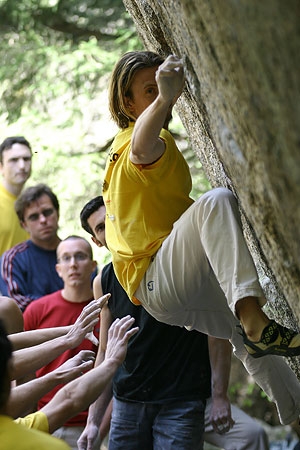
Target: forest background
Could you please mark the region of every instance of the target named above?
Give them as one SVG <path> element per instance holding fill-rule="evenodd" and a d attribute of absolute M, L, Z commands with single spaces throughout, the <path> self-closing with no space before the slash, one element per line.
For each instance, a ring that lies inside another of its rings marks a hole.
<path fill-rule="evenodd" d="M 100 194 L 106 157 L 110 144 L 117 130 L 108 113 L 107 89 L 109 76 L 115 63 L 124 52 L 143 48 L 131 19 L 120 0 L 0 0 L 1 65 L 0 70 L 0 130 L 1 140 L 10 135 L 24 135 L 33 147 L 33 170 L 27 186 L 42 182 L 48 184 L 58 196 L 60 203 L 60 237 L 64 238 L 71 234 L 87 236 L 80 226 L 79 217 L 80 210 L 89 199 Z M 195 198 L 209 187 L 199 161 L 189 147 L 187 137 L 179 118 L 175 115 L 171 130 L 176 134 L 177 142 L 187 158 L 194 177 L 194 188 L 191 196 Z M 94 248 L 95 256 L 100 264 L 108 261 L 109 255 L 104 249 L 99 250 Z"/>
<path fill-rule="evenodd" d="M 80 210 L 89 199 L 100 194 L 107 152 L 117 129 L 111 120 L 108 109 L 107 92 L 109 77 L 114 64 L 124 52 L 143 48 L 131 19 L 125 10 L 122 0 L 0 0 L 0 31 L 2 44 L 0 48 L 0 130 L 1 140 L 12 135 L 24 135 L 32 145 L 33 155 L 33 170 L 27 186 L 42 182 L 48 184 L 58 196 L 60 203 L 60 237 L 64 238 L 71 234 L 89 237 L 80 227 L 79 216 Z M 277 420 L 274 408 L 262 395 L 260 390 L 252 381 L 240 379 L 240 371 L 231 384 L 231 398 L 251 414 L 272 423 Z M 179 118 L 175 113 L 171 129 L 190 167 L 193 179 L 192 197 L 196 198 L 210 187 L 199 160 L 190 148 L 187 136 Z M 92 247 L 99 265 L 106 263 L 111 258 L 108 252 Z"/>

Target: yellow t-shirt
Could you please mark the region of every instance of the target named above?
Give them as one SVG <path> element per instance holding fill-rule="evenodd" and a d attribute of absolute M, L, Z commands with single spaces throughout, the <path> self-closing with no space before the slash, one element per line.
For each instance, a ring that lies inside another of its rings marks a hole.
<path fill-rule="evenodd" d="M 15 422 L 12 418 L 4 415 L 0 415 L 0 450 L 50 450 L 71 450 L 67 443 L 48 434 L 35 429 L 30 429 L 23 425 Z"/>
<path fill-rule="evenodd" d="M 44 432 L 49 433 L 49 428 L 48 419 L 46 415 L 42 412 L 41 411 L 37 411 L 28 415 L 23 418 L 19 418 L 15 419 L 15 423 L 21 424 L 27 427 L 28 428 L 32 428 L 37 429 Z"/>
<path fill-rule="evenodd" d="M 119 132 L 112 145 L 106 167 L 103 188 L 103 195 L 106 207 L 106 240 L 112 255 L 112 259 L 116 275 L 131 300 L 135 302 L 133 295 L 145 273 L 152 257 L 157 251 L 166 237 L 170 234 L 173 224 L 193 202 L 189 195 L 192 185 L 190 173 L 187 163 L 178 149 L 172 136 L 168 131 L 163 129 L 160 134 L 166 145 L 166 150 L 159 160 L 148 166 L 134 165 L 129 159 L 131 138 L 134 124 L 132 123 L 129 127 Z"/>
<path fill-rule="evenodd" d="M 1 213 L 0 220 L 0 256 L 7 250 L 19 243 L 29 239 L 29 235 L 21 226 L 17 215 L 14 208 L 14 205 L 17 198 L 12 194 L 6 190 L 0 182 L 0 209 Z"/>

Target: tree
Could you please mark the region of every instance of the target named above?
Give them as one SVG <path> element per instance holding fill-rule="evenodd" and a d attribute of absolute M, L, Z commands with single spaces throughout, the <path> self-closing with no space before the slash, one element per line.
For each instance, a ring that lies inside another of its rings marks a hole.
<path fill-rule="evenodd" d="M 0 128 L 3 138 L 12 134 L 24 135 L 31 142 L 34 152 L 32 177 L 29 181 L 30 185 L 44 180 L 59 197 L 61 209 L 61 238 L 74 233 L 84 235 L 79 222 L 79 212 L 86 201 L 100 193 L 107 150 L 117 129 L 109 119 L 106 87 L 113 64 L 125 51 L 143 48 L 137 36 L 132 20 L 126 12 L 122 0 L 60 0 L 55 2 L 48 0 L 6 0 L 0 4 L 0 37 L 5 44 L 0 47 L 1 64 L 0 71 Z M 187 144 L 187 137 L 178 118 L 173 125 L 182 149 L 187 154 L 190 164 L 202 190 L 207 190 L 208 184 L 200 169 L 201 163 L 194 156 Z M 96 256 L 100 261 L 104 253 L 96 251 Z M 192 194 L 197 196 L 198 190 Z"/>
<path fill-rule="evenodd" d="M 141 47 L 132 22 L 125 10 L 121 0 L 60 0 L 54 4 L 49 0 L 41 2 L 37 0 L 5 0 L 0 7 L 0 28 L 1 40 L 7 44 L 1 46 L 1 58 L 0 78 L 2 87 L 0 109 L 6 112 L 9 123 L 18 119 L 23 113 L 23 108 L 33 107 L 36 112 L 44 118 L 47 114 L 47 104 L 67 90 L 73 100 L 79 95 L 84 94 L 91 97 L 98 88 L 99 79 L 109 71 L 117 53 L 122 52 L 129 48 Z"/>
<path fill-rule="evenodd" d="M 1 40 L 7 44 L 1 46 L 0 89 L 0 124 L 2 137 L 15 134 L 26 135 L 34 149 L 33 175 L 28 184 L 43 181 L 50 185 L 59 197 L 61 205 L 61 217 L 60 221 L 62 237 L 75 232 L 80 233 L 79 212 L 84 203 L 90 198 L 101 193 L 101 182 L 107 146 L 115 131 L 114 127 L 108 120 L 106 96 L 103 92 L 107 85 L 107 77 L 116 58 L 127 49 L 142 48 L 131 20 L 125 10 L 121 0 L 108 1 L 104 0 L 61 0 L 57 2 L 30 0 L 7 0 L 0 5 L 0 25 Z"/>

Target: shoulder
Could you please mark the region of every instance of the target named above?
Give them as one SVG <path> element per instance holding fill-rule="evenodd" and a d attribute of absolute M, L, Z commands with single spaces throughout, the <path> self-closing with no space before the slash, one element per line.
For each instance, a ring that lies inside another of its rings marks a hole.
<path fill-rule="evenodd" d="M 36 299 L 32 302 L 30 304 L 28 307 L 34 308 L 35 307 L 36 308 L 44 304 L 53 304 L 54 301 L 59 301 L 63 300 L 61 290 L 59 290 L 41 297 L 40 297 Z"/>
<path fill-rule="evenodd" d="M 100 278 L 104 277 L 113 272 L 113 266 L 111 262 L 107 264 L 103 267 L 102 268 L 100 273 L 100 270 L 98 275 L 100 276 Z"/>
<path fill-rule="evenodd" d="M 97 274 L 94 278 L 94 281 L 92 282 L 96 283 L 94 282 L 98 283 L 100 282 L 101 283 L 102 274 L 103 272 L 103 268 L 100 268 Z"/>
<path fill-rule="evenodd" d="M 4 187 L 2 183 L 0 183 L 0 196 L 1 200 L 7 200 L 5 201 L 13 204 L 16 201 L 17 197 L 11 193 Z"/>
<path fill-rule="evenodd" d="M 3 253 L 2 258 L 12 258 L 27 251 L 30 247 L 30 241 L 26 240 L 28 241 L 25 241 L 16 245 L 10 249 Z"/>
<path fill-rule="evenodd" d="M 128 145 L 131 141 L 131 139 L 134 127 L 134 123 L 132 121 L 129 126 L 127 128 L 120 130 L 114 138 L 110 152 L 110 157 L 114 156 L 115 160 L 119 155 Z"/>
<path fill-rule="evenodd" d="M 28 319 L 29 316 L 38 314 L 41 315 L 41 313 L 44 309 L 46 306 L 48 311 L 51 306 L 51 309 L 55 309 L 58 301 L 59 303 L 62 299 L 61 291 L 56 291 L 56 292 L 49 294 L 31 301 L 27 307 L 24 312 L 24 319 Z"/>
<path fill-rule="evenodd" d="M 107 292 L 111 290 L 112 289 L 117 289 L 119 283 L 116 276 L 114 271 L 113 264 L 109 263 L 102 268 L 101 275 L 101 284 L 105 293 L 106 290 Z"/>

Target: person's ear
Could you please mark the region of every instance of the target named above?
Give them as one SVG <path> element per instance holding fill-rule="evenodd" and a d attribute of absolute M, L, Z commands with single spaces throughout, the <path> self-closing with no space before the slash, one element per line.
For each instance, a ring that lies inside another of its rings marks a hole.
<path fill-rule="evenodd" d="M 30 231 L 28 227 L 24 221 L 22 220 L 20 220 L 20 224 L 22 228 L 30 234 Z"/>
<path fill-rule="evenodd" d="M 58 274 L 61 279 L 62 277 L 61 272 L 60 265 L 58 262 L 55 267 L 56 271 Z"/>
<path fill-rule="evenodd" d="M 131 113 L 135 112 L 134 111 L 134 103 L 131 98 L 132 97 L 126 96 L 124 98 L 124 105 L 126 109 L 126 111 L 130 112 Z"/>
<path fill-rule="evenodd" d="M 93 236 L 92 235 L 91 239 L 99 248 L 103 246 L 103 245 L 98 239 Z"/>

